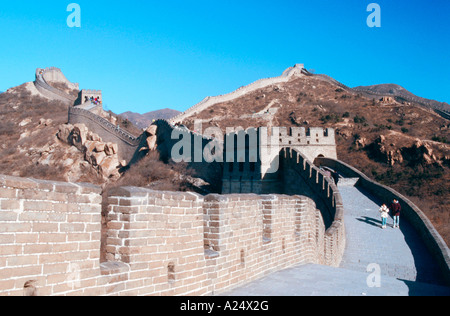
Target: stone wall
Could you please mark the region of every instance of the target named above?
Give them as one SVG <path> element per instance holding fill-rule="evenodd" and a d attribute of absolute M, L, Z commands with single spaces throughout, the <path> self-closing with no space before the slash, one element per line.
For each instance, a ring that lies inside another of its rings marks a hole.
<path fill-rule="evenodd" d="M 69 88 L 73 90 L 79 90 L 79 84 L 77 83 L 73 83 L 68 80 L 62 72 L 61 69 L 54 67 L 51 67 L 43 69 L 43 77 L 46 82 L 55 83 L 61 83 L 65 84 Z"/>
<path fill-rule="evenodd" d="M 193 193 L 181 192 L 158 192 L 140 188 L 120 188 L 110 191 L 107 198 L 106 225 L 102 226 L 101 213 L 101 188 L 92 185 L 64 183 L 0 176 L 0 295 L 204 295 L 216 294 L 276 271 L 300 263 L 321 263 L 332 262 L 328 256 L 340 253 L 330 247 L 321 214 L 311 199 L 299 196 L 263 195 L 209 195 L 204 197 Z M 106 261 L 101 263 L 100 249 L 104 249 Z"/>
<path fill-rule="evenodd" d="M 131 161 L 137 152 L 137 150 L 145 144 L 145 137 L 143 133 L 138 138 L 122 129 L 119 129 L 113 124 L 106 119 L 89 111 L 75 107 L 69 107 L 68 122 L 73 125 L 78 124 L 84 124 L 88 129 L 90 131 L 100 136 L 103 142 L 109 142 L 117 144 L 119 150 L 118 152 L 119 158 L 127 161 L 127 163 Z"/>
<path fill-rule="evenodd" d="M 208 282 L 212 288 L 209 292 L 216 293 L 231 287 L 257 279 L 275 271 L 287 268 L 300 263 L 324 263 L 324 227 L 320 214 L 317 210 L 313 201 L 305 197 L 291 197 L 279 195 L 249 195 L 210 195 L 205 198 L 204 216 L 205 252 L 207 263 Z"/>
<path fill-rule="evenodd" d="M 281 163 L 283 191 L 286 194 L 299 194 L 307 196 L 314 200 L 322 216 L 326 230 L 325 235 L 325 264 L 333 266 L 339 266 L 345 250 L 345 246 L 346 242 L 345 235 L 344 212 L 343 201 L 338 189 L 333 180 L 306 158 L 303 154 L 292 148 L 284 148 L 280 154 Z"/>
<path fill-rule="evenodd" d="M 4 176 L 0 176 L 0 295 L 11 295 L 20 296 L 25 294 L 24 290 L 30 290 L 30 282 L 35 286 L 38 295 L 91 294 L 99 294 L 96 289 L 99 281 L 96 277 L 100 276 L 100 259 L 101 201 L 100 188 L 82 184 L 60 183 Z M 24 288 L 26 283 L 28 288 Z"/>
<path fill-rule="evenodd" d="M 119 261 L 129 266 L 131 271 L 146 277 L 146 294 L 171 295 L 199 295 L 216 294 L 276 271 L 301 263 L 325 263 L 326 253 L 326 243 L 323 221 L 312 200 L 305 197 L 293 197 L 273 195 L 260 196 L 254 195 L 209 195 L 205 197 L 192 193 L 172 192 L 157 192 L 145 189 L 126 187 L 110 192 L 108 201 L 106 258 L 111 261 Z"/>
<path fill-rule="evenodd" d="M 50 79 L 54 79 L 58 82 L 62 82 L 66 83 L 71 87 L 77 88 L 78 85 L 70 83 L 64 76 L 60 70 L 56 68 L 39 69 L 39 67 L 36 71 L 34 84 L 37 90 L 44 96 L 52 100 L 58 100 L 63 102 L 69 105 L 73 105 L 77 97 L 72 96 L 49 85 L 45 79 L 46 75 Z M 61 78 L 64 77 L 64 79 Z"/>
<path fill-rule="evenodd" d="M 445 278 L 447 284 L 450 284 L 450 251 L 443 239 L 426 216 L 415 204 L 405 197 L 391 188 L 380 184 L 372 180 L 359 171 L 343 162 L 337 160 L 326 158 L 317 158 L 315 162 L 318 165 L 323 165 L 331 168 L 348 177 L 355 178 L 359 178 L 357 185 L 362 187 L 366 190 L 385 203 L 390 203 L 394 198 L 398 199 L 402 207 L 402 215 L 415 229 L 424 241 L 427 247 L 438 263 Z"/>

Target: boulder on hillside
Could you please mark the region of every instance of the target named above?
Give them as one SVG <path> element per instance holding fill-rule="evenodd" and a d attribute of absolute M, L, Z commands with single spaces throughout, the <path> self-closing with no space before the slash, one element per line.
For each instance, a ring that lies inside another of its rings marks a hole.
<path fill-rule="evenodd" d="M 152 125 L 148 127 L 145 132 L 149 135 L 151 136 L 156 135 L 157 130 L 157 126 L 156 125 Z"/>
<path fill-rule="evenodd" d="M 152 151 L 156 149 L 157 145 L 156 146 L 157 141 L 157 137 L 155 136 L 151 136 L 147 138 L 147 141 L 148 149 Z"/>

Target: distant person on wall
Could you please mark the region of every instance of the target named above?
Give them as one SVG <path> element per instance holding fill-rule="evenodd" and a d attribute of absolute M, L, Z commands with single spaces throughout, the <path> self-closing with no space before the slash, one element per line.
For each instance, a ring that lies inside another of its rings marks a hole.
<path fill-rule="evenodd" d="M 382 204 L 382 205 L 379 210 L 381 214 L 382 222 L 382 228 L 384 229 L 386 228 L 387 220 L 387 219 L 389 215 L 389 209 L 386 204 Z"/>
<path fill-rule="evenodd" d="M 392 213 L 394 221 L 393 228 L 399 228 L 400 215 L 401 211 L 401 206 L 398 200 L 396 199 L 394 199 L 392 204 L 391 205 L 390 209 Z"/>
<path fill-rule="evenodd" d="M 338 172 L 334 171 L 332 172 L 332 176 L 336 185 L 338 185 L 339 180 L 339 176 Z"/>

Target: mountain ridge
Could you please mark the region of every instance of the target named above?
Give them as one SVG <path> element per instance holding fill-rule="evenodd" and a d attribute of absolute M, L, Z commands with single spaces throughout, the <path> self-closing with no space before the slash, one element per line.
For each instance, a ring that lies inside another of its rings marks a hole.
<path fill-rule="evenodd" d="M 356 91 L 371 93 L 376 95 L 393 96 L 399 98 L 405 97 L 410 100 L 414 101 L 438 110 L 450 111 L 450 106 L 447 102 L 442 102 L 432 99 L 424 98 L 416 95 L 411 92 L 403 87 L 397 84 L 390 83 L 388 84 L 379 84 L 367 86 L 359 86 L 352 88 Z"/>
<path fill-rule="evenodd" d="M 163 119 L 168 120 L 175 116 L 180 114 L 182 112 L 168 108 L 152 111 L 142 114 L 130 111 L 125 112 L 120 114 L 121 117 L 127 119 L 140 128 L 146 128 L 152 124 L 154 120 Z"/>

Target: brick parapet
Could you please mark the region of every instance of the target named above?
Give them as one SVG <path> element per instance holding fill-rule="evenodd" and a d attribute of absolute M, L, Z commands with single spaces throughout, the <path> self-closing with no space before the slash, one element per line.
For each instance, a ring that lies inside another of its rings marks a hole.
<path fill-rule="evenodd" d="M 39 295 L 62 295 L 81 292 L 95 286 L 90 276 L 100 270 L 99 263 L 100 232 L 101 224 L 101 189 L 88 184 L 82 184 L 62 183 L 5 176 L 0 176 L 0 295 L 24 295 L 24 285 L 29 281 L 33 280 L 37 285 Z"/>
<path fill-rule="evenodd" d="M 160 192 L 142 188 L 126 187 L 110 190 L 107 198 L 106 237 L 102 248 L 101 188 L 87 184 L 62 183 L 5 176 L 0 177 L 0 295 L 23 295 L 25 283 L 33 282 L 39 295 L 211 295 L 241 285 L 275 271 L 301 263 L 325 263 L 327 239 L 322 217 L 312 199 L 302 196 L 240 194 L 203 196 L 187 192 Z M 107 262 L 101 262 L 100 249 L 105 249 Z"/>

